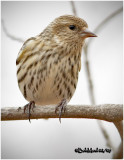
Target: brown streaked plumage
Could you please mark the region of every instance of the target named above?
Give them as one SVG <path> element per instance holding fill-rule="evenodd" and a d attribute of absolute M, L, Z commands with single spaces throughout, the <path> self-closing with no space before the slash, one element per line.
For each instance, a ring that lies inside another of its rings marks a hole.
<path fill-rule="evenodd" d="M 81 68 L 81 52 L 84 42 L 85 38 L 90 37 L 96 37 L 96 35 L 91 32 L 87 31 L 88 26 L 86 22 L 82 19 L 71 15 L 65 15 L 57 18 L 51 23 L 50 23 L 42 33 L 35 37 L 28 39 L 23 45 L 19 53 L 16 61 L 17 69 L 17 76 L 20 90 L 24 96 L 30 102 L 29 109 L 33 103 L 40 106 L 45 105 L 57 105 L 61 109 L 59 113 L 59 117 L 61 117 L 61 113 L 65 106 L 69 101 L 73 95 L 75 91 L 78 79 L 78 74 Z"/>

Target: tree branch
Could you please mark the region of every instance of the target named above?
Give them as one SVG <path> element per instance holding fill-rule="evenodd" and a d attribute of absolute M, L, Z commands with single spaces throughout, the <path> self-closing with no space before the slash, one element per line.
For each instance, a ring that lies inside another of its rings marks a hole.
<path fill-rule="evenodd" d="M 104 120 L 110 122 L 115 122 L 122 121 L 123 117 L 123 109 L 122 105 L 118 104 L 105 104 L 101 105 L 96 105 L 92 106 L 88 105 L 68 105 L 65 112 L 62 116 L 62 118 L 84 118 L 95 119 Z M 15 107 L 8 107 L 6 108 L 2 108 L 1 111 L 1 119 L 2 121 L 15 120 L 28 120 L 27 113 L 24 113 L 24 109 L 22 106 L 22 108 L 20 107 L 19 109 Z M 34 112 L 31 113 L 31 119 L 48 118 L 58 118 L 58 115 L 55 114 L 55 107 L 53 106 L 41 106 L 43 107 L 38 107 L 34 108 Z"/>

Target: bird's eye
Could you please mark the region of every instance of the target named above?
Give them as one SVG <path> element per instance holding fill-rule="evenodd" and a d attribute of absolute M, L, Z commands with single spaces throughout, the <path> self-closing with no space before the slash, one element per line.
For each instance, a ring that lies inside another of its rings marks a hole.
<path fill-rule="evenodd" d="M 76 26 L 75 25 L 71 25 L 70 24 L 69 29 L 74 30 L 75 30 Z"/>

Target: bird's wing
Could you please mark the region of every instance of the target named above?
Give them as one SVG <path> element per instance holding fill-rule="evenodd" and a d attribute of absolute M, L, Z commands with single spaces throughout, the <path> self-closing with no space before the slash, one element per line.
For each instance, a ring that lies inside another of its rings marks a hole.
<path fill-rule="evenodd" d="M 24 59 L 25 56 L 26 58 L 26 56 L 31 54 L 37 51 L 42 48 L 43 44 L 39 37 L 38 36 L 36 37 L 32 37 L 26 41 L 24 43 L 22 47 L 19 52 L 16 62 L 16 66 L 17 65 L 21 62 L 20 61 Z"/>

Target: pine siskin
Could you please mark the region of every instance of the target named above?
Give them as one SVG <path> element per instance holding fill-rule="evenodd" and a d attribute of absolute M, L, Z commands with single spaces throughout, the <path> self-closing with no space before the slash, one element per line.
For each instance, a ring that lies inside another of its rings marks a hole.
<path fill-rule="evenodd" d="M 30 120 L 30 108 L 36 104 L 41 106 L 46 105 L 57 105 L 56 110 L 59 109 L 59 117 L 61 120 L 61 115 L 64 108 L 67 104 L 73 95 L 75 91 L 78 79 L 78 74 L 81 68 L 81 53 L 82 47 L 84 43 L 85 38 L 90 37 L 96 37 L 95 34 L 87 30 L 88 26 L 86 22 L 82 19 L 75 16 L 69 15 L 65 15 L 57 18 L 51 23 L 50 23 L 42 33 L 35 37 L 28 39 L 23 45 L 19 53 L 16 61 L 17 69 L 17 74 L 18 84 L 21 91 L 26 100 L 30 102 L 24 107 L 29 107 L 29 122 Z"/>

